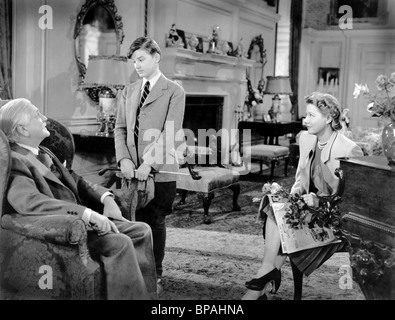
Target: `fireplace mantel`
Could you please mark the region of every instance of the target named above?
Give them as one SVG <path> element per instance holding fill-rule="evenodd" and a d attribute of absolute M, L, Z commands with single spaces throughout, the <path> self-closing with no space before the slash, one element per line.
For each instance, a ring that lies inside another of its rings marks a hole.
<path fill-rule="evenodd" d="M 242 83 L 246 82 L 246 69 L 254 66 L 256 62 L 250 59 L 214 54 L 196 52 L 194 51 L 181 48 L 165 48 L 162 52 L 161 71 L 168 77 L 173 79 L 188 80 L 214 81 L 231 82 L 237 82 Z"/>

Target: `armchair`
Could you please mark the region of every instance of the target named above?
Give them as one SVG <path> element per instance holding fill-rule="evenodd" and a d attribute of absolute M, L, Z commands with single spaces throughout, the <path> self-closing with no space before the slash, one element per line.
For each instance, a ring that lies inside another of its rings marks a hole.
<path fill-rule="evenodd" d="M 85 224 L 80 218 L 70 215 L 61 215 L 47 216 L 43 215 L 33 216 L 24 216 L 14 212 L 6 200 L 6 191 L 10 173 L 11 163 L 11 152 L 7 137 L 0 129 L 0 216 L 1 220 L 0 233 L 0 299 L 36 299 L 45 300 L 49 299 L 76 300 L 106 299 L 106 291 L 102 266 L 91 258 L 87 245 L 87 230 Z M 74 153 L 74 143 L 71 133 L 62 124 L 49 118 L 48 127 L 52 138 L 44 140 L 43 144 L 50 148 L 60 159 L 66 163 L 66 168 L 71 169 Z M 116 200 L 121 207 L 122 213 L 127 217 L 131 209 L 130 196 L 125 193 L 129 190 L 123 190 L 123 192 L 115 195 Z"/>

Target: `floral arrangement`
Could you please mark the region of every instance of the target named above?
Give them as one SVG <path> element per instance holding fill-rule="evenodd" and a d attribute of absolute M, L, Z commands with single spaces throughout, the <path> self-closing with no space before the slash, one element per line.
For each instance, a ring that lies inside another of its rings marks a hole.
<path fill-rule="evenodd" d="M 355 84 L 355 88 L 353 94 L 355 100 L 361 95 L 365 97 L 370 101 L 367 107 L 367 111 L 370 112 L 372 117 L 389 118 L 395 121 L 395 73 L 392 73 L 389 77 L 385 75 L 379 75 L 375 81 L 378 91 L 375 93 L 371 93 L 367 84 L 363 85 L 359 84 Z"/>
<path fill-rule="evenodd" d="M 297 229 L 301 228 L 307 225 L 309 228 L 313 228 L 317 226 L 321 228 L 325 227 L 327 228 L 331 228 L 336 236 L 341 236 L 340 227 L 341 223 L 338 205 L 340 201 L 340 197 L 328 198 L 329 200 L 324 199 L 323 197 L 318 208 L 314 208 L 307 205 L 301 196 L 297 194 L 292 194 L 275 182 L 272 183 L 265 183 L 262 189 L 262 193 L 263 197 L 271 194 L 273 201 L 277 202 L 285 198 L 290 204 L 285 216 L 287 222 L 292 228 Z"/>

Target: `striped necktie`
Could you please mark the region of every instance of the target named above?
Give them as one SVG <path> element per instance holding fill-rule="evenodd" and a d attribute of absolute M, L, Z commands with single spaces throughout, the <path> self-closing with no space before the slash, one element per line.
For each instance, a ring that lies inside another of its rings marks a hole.
<path fill-rule="evenodd" d="M 137 148 L 138 143 L 139 125 L 139 119 L 140 111 L 150 91 L 149 92 L 150 82 L 148 81 L 147 80 L 144 86 L 140 101 L 137 111 L 136 116 L 136 121 L 134 133 L 135 135 L 135 142 Z"/>

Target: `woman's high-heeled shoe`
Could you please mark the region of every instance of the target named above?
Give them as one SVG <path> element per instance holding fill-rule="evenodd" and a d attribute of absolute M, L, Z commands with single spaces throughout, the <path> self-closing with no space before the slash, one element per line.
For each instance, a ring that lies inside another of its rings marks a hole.
<path fill-rule="evenodd" d="M 271 288 L 270 292 L 272 293 L 276 293 L 280 285 L 281 281 L 281 271 L 276 268 L 275 267 L 272 271 L 259 278 L 255 278 L 250 281 L 247 281 L 245 284 L 248 289 L 256 291 L 261 291 L 265 289 L 265 293 L 268 292 L 270 286 L 271 284 Z"/>
<path fill-rule="evenodd" d="M 257 300 L 268 300 L 268 298 L 266 294 L 264 294 L 260 296 Z"/>

